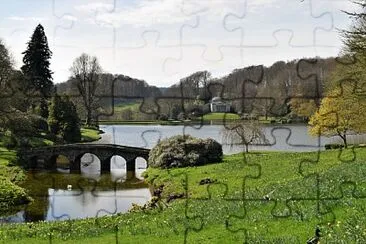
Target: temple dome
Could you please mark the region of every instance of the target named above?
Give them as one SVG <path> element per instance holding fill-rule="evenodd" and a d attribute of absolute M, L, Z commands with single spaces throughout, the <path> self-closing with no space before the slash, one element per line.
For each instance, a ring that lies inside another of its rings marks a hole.
<path fill-rule="evenodd" d="M 213 99 L 212 97 L 212 102 L 221 102 L 222 101 L 221 97 L 214 97 Z"/>

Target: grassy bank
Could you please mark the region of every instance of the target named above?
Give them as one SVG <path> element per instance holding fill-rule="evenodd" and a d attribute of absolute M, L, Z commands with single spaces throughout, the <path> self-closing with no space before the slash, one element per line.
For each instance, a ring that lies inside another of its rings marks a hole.
<path fill-rule="evenodd" d="M 97 129 L 91 128 L 81 128 L 81 132 L 82 142 L 89 142 L 96 141 L 100 139 L 101 139 L 100 133 L 102 132 Z"/>
<path fill-rule="evenodd" d="M 27 195 L 23 188 L 19 187 L 17 184 L 21 183 L 25 179 L 25 175 L 22 169 L 15 165 L 16 157 L 16 151 L 7 149 L 4 144 L 4 141 L 7 141 L 7 136 L 1 134 L 0 147 L 0 214 L 4 212 L 11 211 L 16 205 L 23 204 L 31 200 Z"/>
<path fill-rule="evenodd" d="M 169 170 L 149 169 L 146 173 L 146 180 L 156 186 L 164 185 L 163 199 L 172 194 L 185 194 L 188 198 L 175 200 L 168 204 L 161 202 L 159 207 L 153 209 L 118 215 L 111 217 L 94 218 L 83 220 L 47 223 L 17 224 L 3 226 L 0 230 L 0 238 L 8 242 L 39 243 L 62 239 L 69 243 L 116 243 L 116 238 L 122 243 L 160 243 L 164 242 L 181 243 L 185 240 L 192 243 L 242 243 L 245 239 L 250 243 L 304 243 L 306 239 L 314 235 L 315 228 L 319 223 L 322 233 L 322 243 L 332 242 L 337 244 L 342 240 L 346 243 L 364 243 L 366 236 L 366 215 L 363 210 L 366 206 L 366 181 L 364 177 L 366 170 L 366 148 L 353 149 L 341 152 L 334 150 L 321 152 L 319 159 L 317 153 L 260 152 L 225 156 L 223 162 L 204 166 Z M 214 183 L 201 185 L 200 181 L 208 179 Z M 319 161 L 315 164 L 307 163 L 311 160 Z M 310 176 L 304 177 L 299 173 L 299 169 L 304 174 Z M 262 199 L 267 193 L 269 200 Z M 318 195 L 323 201 L 316 201 Z M 243 197 L 252 201 L 243 201 Z"/>

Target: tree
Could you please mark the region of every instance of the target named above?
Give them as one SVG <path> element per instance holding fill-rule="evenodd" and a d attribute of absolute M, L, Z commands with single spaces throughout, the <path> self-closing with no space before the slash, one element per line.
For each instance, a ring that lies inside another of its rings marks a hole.
<path fill-rule="evenodd" d="M 341 31 L 344 45 L 342 51 L 342 55 L 345 60 L 350 61 L 348 65 L 338 65 L 330 80 L 327 85 L 328 88 L 326 97 L 322 99 L 320 107 L 313 115 L 308 123 L 312 126 L 309 132 L 313 135 L 338 135 L 343 142 L 346 149 L 348 145 L 347 140 L 347 135 L 351 133 L 358 133 L 366 131 L 366 123 L 364 115 L 366 111 L 366 101 L 362 91 L 364 89 L 366 73 L 365 71 L 366 59 L 366 3 L 363 1 L 354 1 L 363 8 L 361 13 L 351 13 L 345 11 L 354 21 L 352 26 L 347 30 Z"/>
<path fill-rule="evenodd" d="M 12 111 L 10 106 L 10 102 L 9 100 L 12 95 L 12 91 L 10 81 L 11 83 L 11 79 L 13 67 L 13 63 L 8 50 L 2 40 L 0 38 L 0 121 L 3 127 L 6 120 L 6 115 L 10 114 Z"/>
<path fill-rule="evenodd" d="M 316 104 L 314 99 L 302 98 L 292 98 L 289 103 L 292 114 L 303 118 L 303 120 L 306 120 L 315 113 L 316 109 L 317 109 Z"/>
<path fill-rule="evenodd" d="M 68 96 L 59 97 L 56 93 L 53 98 L 51 103 L 48 121 L 50 131 L 55 135 L 59 135 L 67 142 L 78 142 L 81 140 L 80 125 L 80 120 L 77 113 L 75 105 L 70 100 Z"/>
<path fill-rule="evenodd" d="M 252 119 L 247 120 L 236 120 L 235 122 L 225 125 L 222 131 L 223 138 L 223 142 L 230 145 L 231 147 L 238 144 L 245 146 L 245 151 L 248 152 L 249 150 L 249 145 L 261 143 L 265 143 L 266 141 L 263 131 L 258 120 Z"/>
<path fill-rule="evenodd" d="M 309 124 L 311 125 L 310 134 L 316 136 L 324 135 L 329 136 L 337 135 L 341 138 L 344 144 L 345 148 L 347 148 L 347 135 L 351 132 L 357 133 L 366 131 L 366 128 L 364 116 L 366 111 L 366 100 L 354 93 L 354 84 L 344 83 L 341 88 L 337 88 L 329 92 L 328 96 L 322 99 L 320 107 L 313 115 L 310 119 Z"/>
<path fill-rule="evenodd" d="M 40 23 L 36 28 L 31 37 L 31 39 L 27 44 L 27 49 L 21 54 L 24 54 L 23 61 L 24 64 L 21 69 L 25 76 L 27 81 L 27 88 L 29 95 L 39 96 L 40 98 L 39 104 L 41 111 L 41 116 L 47 118 L 48 116 L 48 109 L 47 100 L 51 95 L 53 88 L 52 73 L 49 67 L 50 65 L 50 60 L 52 53 L 49 48 L 47 38 L 45 34 L 43 26 Z"/>
<path fill-rule="evenodd" d="M 97 104 L 96 92 L 99 84 L 99 77 L 102 71 L 102 69 L 97 58 L 94 56 L 90 56 L 84 53 L 81 56 L 75 59 L 72 66 L 70 70 L 73 76 L 74 81 L 79 92 L 83 100 L 83 104 L 86 111 L 86 125 L 91 127 L 92 123 L 92 114 L 93 110 L 97 109 L 98 105 Z"/>
<path fill-rule="evenodd" d="M 365 44 L 366 40 L 366 5 L 365 1 L 355 0 L 354 3 L 360 6 L 362 9 L 361 13 L 342 11 L 345 13 L 353 20 L 353 25 L 347 30 L 342 30 L 341 32 L 343 39 L 344 47 L 344 51 L 348 53 L 355 54 L 361 54 L 366 55 L 366 48 Z"/>

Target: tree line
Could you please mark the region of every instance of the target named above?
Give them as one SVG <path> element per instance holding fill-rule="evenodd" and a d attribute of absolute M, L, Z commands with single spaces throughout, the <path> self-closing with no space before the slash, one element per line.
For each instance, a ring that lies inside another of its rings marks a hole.
<path fill-rule="evenodd" d="M 262 65 L 246 67 L 234 70 L 229 74 L 219 78 L 214 78 L 209 71 L 197 71 L 169 87 L 162 87 L 150 86 L 146 81 L 119 74 L 100 73 L 95 81 L 94 102 L 95 107 L 89 110 L 93 113 L 93 118 L 98 118 L 102 120 L 144 120 L 169 119 L 184 119 L 197 117 L 210 112 L 209 103 L 213 97 L 220 97 L 225 101 L 230 103 L 232 108 L 231 112 L 242 114 L 250 114 L 267 118 L 285 116 L 307 121 L 319 105 L 321 99 L 324 95 L 324 90 L 338 62 L 336 58 L 318 58 L 299 59 L 286 62 L 279 61 L 268 67 Z M 81 83 L 73 75 L 67 82 L 57 84 L 58 92 L 69 94 L 78 106 L 79 114 L 83 117 L 87 117 L 86 106 L 80 104 L 85 103 L 78 87 Z M 138 104 L 137 108 L 127 107 L 121 110 L 114 110 L 115 106 L 133 103 Z"/>

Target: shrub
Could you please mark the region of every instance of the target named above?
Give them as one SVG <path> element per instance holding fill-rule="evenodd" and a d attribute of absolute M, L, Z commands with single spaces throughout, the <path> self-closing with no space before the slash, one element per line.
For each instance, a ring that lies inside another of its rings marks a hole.
<path fill-rule="evenodd" d="M 48 123 L 46 119 L 40 116 L 31 115 L 30 118 L 32 124 L 34 128 L 41 132 L 48 132 Z"/>
<path fill-rule="evenodd" d="M 163 113 L 158 116 L 158 120 L 165 121 L 167 121 L 169 117 L 167 116 L 169 115 Z"/>
<path fill-rule="evenodd" d="M 25 204 L 31 201 L 31 199 L 26 193 L 24 189 L 14 184 L 5 178 L 4 177 L 0 177 L 0 212 L 4 209 L 6 209 L 10 207 L 10 206 L 14 206 L 18 205 Z"/>
<path fill-rule="evenodd" d="M 223 156 L 222 147 L 218 142 L 212 139 L 203 139 L 195 138 L 189 135 L 181 136 L 183 135 L 178 135 L 161 141 L 150 151 L 149 158 L 149 166 L 154 167 L 167 168 L 178 167 L 197 166 L 221 161 Z"/>
<path fill-rule="evenodd" d="M 342 144 L 325 144 L 325 148 L 326 150 L 335 149 L 339 149 L 344 147 L 344 145 Z"/>

